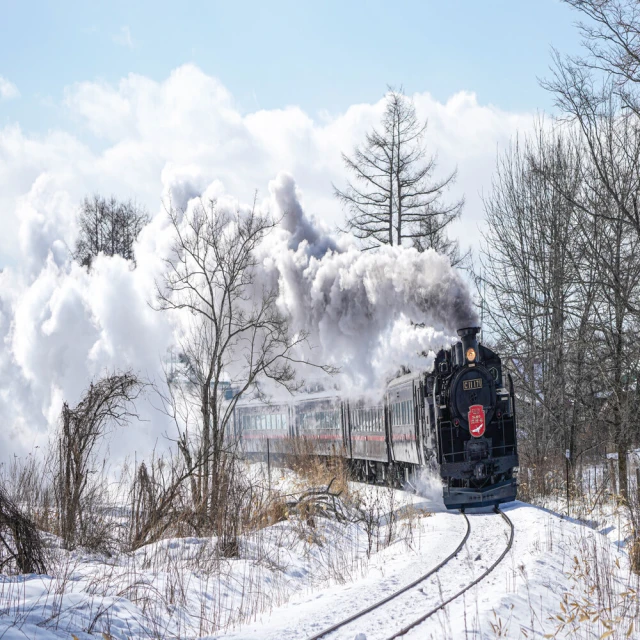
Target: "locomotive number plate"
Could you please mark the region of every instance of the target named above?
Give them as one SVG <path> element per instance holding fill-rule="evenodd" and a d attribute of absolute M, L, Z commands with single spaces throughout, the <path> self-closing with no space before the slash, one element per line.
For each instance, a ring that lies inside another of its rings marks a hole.
<path fill-rule="evenodd" d="M 477 379 L 467 380 L 463 380 L 463 390 L 468 391 L 482 388 L 482 378 L 475 378 Z"/>

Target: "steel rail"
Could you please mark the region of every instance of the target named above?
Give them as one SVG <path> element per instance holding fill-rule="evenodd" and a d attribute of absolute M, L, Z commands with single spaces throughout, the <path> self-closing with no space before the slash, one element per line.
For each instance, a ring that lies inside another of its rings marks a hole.
<path fill-rule="evenodd" d="M 514 535 L 514 526 L 512 522 L 505 513 L 496 506 L 495 510 L 507 523 L 510 529 L 510 536 L 506 547 L 498 559 L 477 578 L 463 589 L 440 604 L 405 627 L 395 634 L 389 637 L 387 640 L 393 640 L 402 636 L 429 618 L 476 585 L 489 575 L 502 561 L 512 546 Z"/>
<path fill-rule="evenodd" d="M 463 539 L 455 550 L 434 568 L 414 581 L 364 609 L 310 637 L 306 640 L 318 640 L 329 634 L 367 614 L 390 601 L 409 590 L 415 587 L 438 571 L 458 554 L 464 546 L 470 534 L 470 520 L 462 510 L 462 514 L 466 522 L 466 531 Z"/>

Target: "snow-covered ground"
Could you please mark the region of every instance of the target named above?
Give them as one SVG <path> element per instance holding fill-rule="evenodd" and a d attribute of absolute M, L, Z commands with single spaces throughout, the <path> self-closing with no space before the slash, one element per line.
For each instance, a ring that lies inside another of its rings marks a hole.
<path fill-rule="evenodd" d="M 570 601 L 589 598 L 590 585 L 576 574 L 594 549 L 598 551 L 602 569 L 612 572 L 613 590 L 623 594 L 629 586 L 638 586 L 634 575 L 629 573 L 626 556 L 599 534 L 579 524 L 542 509 L 517 502 L 504 508 L 516 528 L 512 549 L 501 564 L 484 580 L 427 622 L 408 632 L 406 638 L 539 638 L 558 630 L 561 625 L 558 615 L 568 619 L 562 612 L 563 598 L 567 593 Z M 464 534 L 464 522 L 460 514 L 437 513 L 421 522 L 421 541 L 411 552 L 399 545 L 388 548 L 377 555 L 366 576 L 349 584 L 294 597 L 288 604 L 262 617 L 257 624 L 247 625 L 234 632 L 215 638 L 252 639 L 291 639 L 308 637 L 374 602 L 438 564 L 454 550 Z M 354 622 L 326 637 L 352 640 L 360 634 L 368 640 L 387 638 L 470 582 L 498 558 L 506 543 L 507 528 L 502 520 L 488 510 L 477 510 L 468 514 L 474 531 L 460 558 L 446 566 L 424 584 L 401 597 L 401 605 L 385 605 L 379 613 Z M 602 610 L 602 620 L 588 627 L 576 617 L 577 627 L 571 627 L 571 637 L 598 637 L 607 630 L 607 616 L 614 617 L 617 613 Z M 626 632 L 630 625 L 619 622 Z M 592 605 L 596 607 L 596 598 L 591 594 Z"/>
<path fill-rule="evenodd" d="M 222 560 L 214 553 L 215 539 L 170 540 L 110 559 L 58 551 L 50 576 L 1 577 L 0 586 L 0 635 L 1 639 L 93 637 L 134 638 L 304 639 L 421 576 L 446 558 L 461 542 L 467 525 L 460 514 L 443 511 L 439 501 L 383 488 L 365 487 L 366 499 L 376 501 L 378 508 L 398 509 L 397 518 L 382 524 L 368 553 L 370 540 L 361 524 L 340 524 L 319 518 L 312 529 L 294 521 L 281 522 L 243 540 L 240 558 Z M 513 548 L 492 574 L 428 621 L 409 632 L 406 638 L 540 638 L 557 632 L 559 637 L 598 637 L 612 629 L 612 637 L 625 637 L 638 606 L 633 590 L 638 586 L 624 550 L 593 528 L 518 501 L 504 508 L 516 528 Z M 508 528 L 502 519 L 487 509 L 469 513 L 471 535 L 461 553 L 427 581 L 380 610 L 337 631 L 329 638 L 385 639 L 470 582 L 498 557 L 506 545 Z M 389 527 L 393 527 L 390 546 L 385 544 Z"/>

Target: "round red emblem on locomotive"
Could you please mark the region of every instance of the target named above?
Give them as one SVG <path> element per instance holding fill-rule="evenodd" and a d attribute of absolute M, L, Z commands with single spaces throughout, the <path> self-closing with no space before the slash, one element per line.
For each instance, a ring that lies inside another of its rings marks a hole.
<path fill-rule="evenodd" d="M 469 408 L 468 417 L 469 429 L 472 436 L 477 437 L 481 437 L 485 431 L 485 413 L 482 405 L 471 405 Z"/>

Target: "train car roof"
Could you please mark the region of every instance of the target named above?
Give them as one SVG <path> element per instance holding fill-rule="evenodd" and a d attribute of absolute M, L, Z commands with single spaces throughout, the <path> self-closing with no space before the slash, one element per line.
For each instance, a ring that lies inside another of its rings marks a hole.
<path fill-rule="evenodd" d="M 420 378 L 424 373 L 423 371 L 418 371 L 416 372 L 412 372 L 399 377 L 392 380 L 388 383 L 387 388 L 389 389 L 406 384 Z"/>
<path fill-rule="evenodd" d="M 261 400 L 256 398 L 251 398 L 249 399 L 242 399 L 236 404 L 236 408 L 245 407 L 253 407 L 257 406 L 268 407 L 276 407 L 290 404 L 290 400 L 280 399 L 267 402 Z"/>
<path fill-rule="evenodd" d="M 334 391 L 333 393 L 329 393 L 325 391 L 321 391 L 292 397 L 292 402 L 297 405 L 301 403 L 306 402 L 317 400 L 340 400 L 341 396 Z"/>
<path fill-rule="evenodd" d="M 339 394 L 335 390 L 331 393 L 326 391 L 322 391 L 293 395 L 287 398 L 271 399 L 268 403 L 257 398 L 243 399 L 237 402 L 237 407 L 259 406 L 272 407 L 294 404 L 295 405 L 305 402 L 317 400 L 340 400 Z"/>

